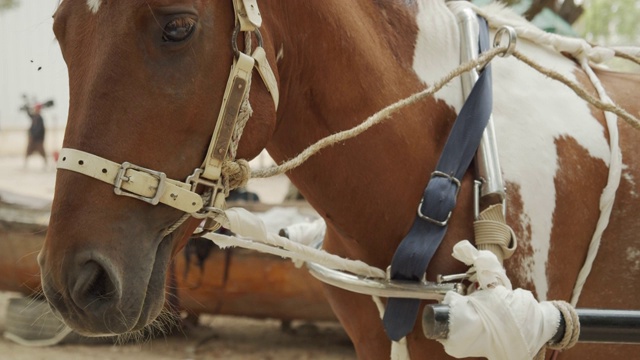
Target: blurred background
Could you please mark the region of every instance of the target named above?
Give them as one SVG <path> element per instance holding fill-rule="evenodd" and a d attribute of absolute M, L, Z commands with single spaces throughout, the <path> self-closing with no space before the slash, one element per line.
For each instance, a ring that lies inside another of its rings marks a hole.
<path fill-rule="evenodd" d="M 30 120 L 19 109 L 24 103 L 22 95 L 26 95 L 31 102 L 54 100 L 55 106 L 45 111 L 45 120 L 50 127 L 61 127 L 66 122 L 68 97 L 67 70 L 52 32 L 52 15 L 56 8 L 59 0 L 0 0 L 0 71 L 0 129 L 27 128 Z M 592 42 L 609 45 L 637 45 L 640 34 L 640 1 L 630 0 L 504 0 L 508 4 L 535 24 L 545 30 L 571 36 L 583 37 Z M 480 5 L 491 0 L 474 0 Z M 638 70 L 629 65 L 627 70 Z"/>

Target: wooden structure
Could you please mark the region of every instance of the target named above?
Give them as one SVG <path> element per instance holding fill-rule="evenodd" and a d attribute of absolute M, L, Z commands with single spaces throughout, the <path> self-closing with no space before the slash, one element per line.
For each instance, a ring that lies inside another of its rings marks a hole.
<path fill-rule="evenodd" d="M 204 313 L 247 316 L 258 318 L 273 318 L 285 320 L 336 320 L 322 292 L 321 284 L 304 269 L 298 269 L 288 260 L 242 249 L 220 249 L 208 240 L 193 239 L 176 257 L 170 268 L 167 291 L 173 295 L 166 298 L 178 300 L 171 302 L 191 315 Z M 36 258 L 46 234 L 49 208 L 24 197 L 21 204 L 9 204 L 0 202 L 0 290 L 18 292 L 28 296 L 40 293 L 40 272 Z M 247 204 L 253 211 L 266 211 L 270 206 L 264 204 Z M 295 202 L 284 205 L 308 207 L 303 203 Z"/>

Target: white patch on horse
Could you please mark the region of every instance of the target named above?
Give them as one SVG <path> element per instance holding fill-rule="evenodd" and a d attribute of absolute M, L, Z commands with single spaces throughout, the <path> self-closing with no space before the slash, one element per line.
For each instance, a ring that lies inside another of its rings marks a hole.
<path fill-rule="evenodd" d="M 283 59 L 284 55 L 284 49 L 282 44 L 277 54 L 276 58 L 276 62 L 279 62 Z"/>
<path fill-rule="evenodd" d="M 632 173 L 627 169 L 629 168 L 627 165 L 623 164 L 622 173 L 622 178 L 629 183 L 631 189 L 629 193 L 633 198 L 638 198 L 639 196 L 637 192 L 635 191 L 636 187 L 636 183 Z"/>
<path fill-rule="evenodd" d="M 87 4 L 92 13 L 95 14 L 97 13 L 101 5 L 102 0 L 87 0 Z"/>
<path fill-rule="evenodd" d="M 413 69 L 423 82 L 430 85 L 439 80 L 448 72 L 456 67 L 461 56 L 459 46 L 450 46 L 460 43 L 459 31 L 454 16 L 442 1 L 422 0 L 418 2 L 419 11 L 416 19 L 419 30 L 416 41 L 413 65 Z M 462 98 L 461 83 L 459 79 L 455 79 L 433 96 L 437 99 L 443 100 L 459 112 L 462 106 Z"/>
<path fill-rule="evenodd" d="M 638 272 L 640 269 L 640 249 L 629 247 L 626 251 L 626 259 L 632 264 L 630 269 L 629 270 L 633 272 Z"/>
<path fill-rule="evenodd" d="M 547 269 L 554 212 L 556 204 L 556 193 L 554 180 L 559 170 L 556 140 L 562 138 L 572 138 L 594 158 L 603 160 L 605 164 L 609 164 L 610 150 L 603 126 L 593 117 L 587 104 L 564 85 L 540 74 L 513 58 L 497 58 L 493 61 L 494 97 L 494 119 L 504 180 L 518 185 L 523 205 L 522 224 L 531 229 L 531 239 L 521 239 L 530 243 L 533 250 L 533 257 L 520 264 L 519 279 L 534 283 L 539 300 L 546 300 L 548 289 Z M 433 84 L 459 64 L 451 59 L 460 59 L 459 34 L 455 18 L 442 1 L 421 0 L 417 20 L 419 31 L 416 43 L 413 67 L 420 79 L 427 84 Z M 561 55 L 536 45 L 519 40 L 517 49 L 543 65 L 556 71 L 575 81 L 575 64 Z M 456 81 L 439 92 L 436 97 L 443 100 L 457 111 L 462 107 L 462 100 L 460 82 Z"/>

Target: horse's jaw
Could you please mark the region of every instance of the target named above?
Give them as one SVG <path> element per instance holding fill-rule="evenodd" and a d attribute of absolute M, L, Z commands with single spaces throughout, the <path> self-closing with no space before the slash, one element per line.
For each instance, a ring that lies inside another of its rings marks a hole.
<path fill-rule="evenodd" d="M 49 262 L 44 249 L 37 258 L 41 268 L 42 290 L 54 312 L 63 320 L 65 324 L 81 335 L 93 337 L 100 336 L 115 336 L 140 332 L 153 323 L 163 310 L 165 303 L 165 278 L 172 254 L 173 236 L 169 235 L 154 243 L 158 245 L 155 251 L 145 252 L 138 247 L 111 256 L 96 250 L 90 250 L 74 256 L 76 260 L 58 265 Z M 65 266 L 67 277 L 63 279 L 53 279 L 51 266 Z M 132 242 L 139 240 L 128 240 Z"/>

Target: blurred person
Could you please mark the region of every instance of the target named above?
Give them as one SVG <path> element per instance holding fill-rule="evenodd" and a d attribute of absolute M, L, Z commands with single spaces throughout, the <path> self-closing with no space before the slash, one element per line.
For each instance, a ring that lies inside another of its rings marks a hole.
<path fill-rule="evenodd" d="M 48 164 L 46 153 L 44 148 L 45 130 L 44 121 L 41 114 L 42 104 L 37 103 L 31 108 L 30 106 L 26 109 L 31 121 L 31 125 L 28 131 L 28 143 L 26 151 L 24 166 L 26 168 L 28 159 L 34 152 L 39 154 L 43 157 L 45 170 Z"/>

